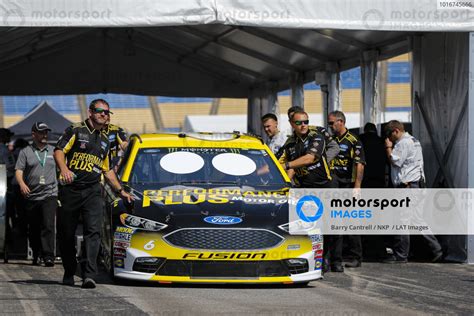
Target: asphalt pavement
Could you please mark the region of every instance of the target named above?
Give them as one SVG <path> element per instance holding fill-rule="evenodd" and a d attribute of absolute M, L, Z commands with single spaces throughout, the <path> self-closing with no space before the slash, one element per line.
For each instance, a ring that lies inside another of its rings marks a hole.
<path fill-rule="evenodd" d="M 474 315 L 474 266 L 457 264 L 437 264 L 415 263 L 388 265 L 379 263 L 364 263 L 360 269 L 346 269 L 346 273 L 328 273 L 323 280 L 310 283 L 308 287 L 274 286 L 185 285 L 164 285 L 136 282 L 130 282 L 124 285 L 114 283 L 104 271 L 97 277 L 98 285 L 96 289 L 80 289 L 81 279 L 76 277 L 76 287 L 60 285 L 63 271 L 59 264 L 52 268 L 32 266 L 28 261 L 10 261 L 10 264 L 0 264 L 0 314 L 31 315 L 147 315 L 231 314 L 264 315 L 325 315 L 329 316 L 346 315 L 411 315 L 430 314 Z"/>

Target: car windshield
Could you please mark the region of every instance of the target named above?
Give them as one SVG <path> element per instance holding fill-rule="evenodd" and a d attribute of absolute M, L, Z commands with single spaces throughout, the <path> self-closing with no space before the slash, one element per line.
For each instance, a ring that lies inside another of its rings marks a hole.
<path fill-rule="evenodd" d="M 188 185 L 199 184 L 245 185 L 254 186 L 279 185 L 283 186 L 287 184 L 274 162 L 265 150 L 226 148 L 145 148 L 138 151 L 129 179 L 130 183 L 141 183 L 176 184 Z"/>

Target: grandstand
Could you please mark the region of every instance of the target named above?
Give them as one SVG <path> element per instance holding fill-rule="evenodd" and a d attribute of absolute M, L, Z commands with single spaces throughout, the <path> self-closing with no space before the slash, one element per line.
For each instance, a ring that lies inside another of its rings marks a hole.
<path fill-rule="evenodd" d="M 180 131 L 183 127 L 186 115 L 200 116 L 213 115 L 247 115 L 247 99 L 229 99 L 225 98 L 214 100 L 210 98 L 184 98 L 162 97 L 153 97 L 158 104 L 159 116 L 161 120 L 162 129 L 170 131 Z M 104 98 L 110 103 L 113 113 L 112 122 L 123 127 L 130 133 L 136 133 L 153 132 L 157 130 L 156 118 L 150 105 L 149 96 L 110 94 L 85 95 L 85 104 L 96 98 Z M 2 97 L 3 105 L 3 126 L 8 127 L 19 121 L 30 110 L 41 101 L 45 100 L 70 121 L 81 121 L 80 101 L 77 95 L 63 95 L 61 96 L 6 96 Z M 410 70 L 409 55 L 405 54 L 388 60 L 387 73 L 387 83 L 385 95 L 385 113 L 391 113 L 384 118 L 393 118 L 396 112 L 405 117 L 401 112 L 410 113 L 411 109 L 410 82 Z M 349 113 L 359 113 L 361 108 L 361 80 L 359 67 L 341 73 L 341 82 L 342 88 L 341 97 L 342 111 Z M 313 83 L 305 84 L 304 98 L 306 111 L 310 113 L 321 113 L 321 89 Z M 279 92 L 278 97 L 279 104 L 282 111 L 290 106 L 291 101 L 290 90 Z"/>

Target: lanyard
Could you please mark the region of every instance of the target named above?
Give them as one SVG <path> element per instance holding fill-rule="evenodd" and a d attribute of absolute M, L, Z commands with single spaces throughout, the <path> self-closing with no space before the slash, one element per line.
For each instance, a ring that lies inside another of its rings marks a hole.
<path fill-rule="evenodd" d="M 35 153 L 41 166 L 44 168 L 46 160 L 47 154 L 47 150 L 45 150 L 44 156 L 42 160 L 41 159 L 39 155 L 37 150 L 35 150 Z"/>

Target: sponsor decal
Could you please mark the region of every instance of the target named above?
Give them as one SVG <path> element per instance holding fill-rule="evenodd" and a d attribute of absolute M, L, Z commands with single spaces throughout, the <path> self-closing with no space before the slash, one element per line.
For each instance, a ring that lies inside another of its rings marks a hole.
<path fill-rule="evenodd" d="M 114 254 L 113 252 L 114 257 L 123 258 L 127 257 L 126 256 L 126 250 L 121 248 L 114 248 Z"/>
<path fill-rule="evenodd" d="M 118 248 L 122 248 L 125 249 L 130 247 L 130 242 L 119 241 L 115 240 L 114 243 L 114 247 Z"/>
<path fill-rule="evenodd" d="M 238 217 L 228 216 L 209 216 L 204 218 L 204 221 L 211 224 L 222 225 L 231 225 L 238 224 L 242 222 L 242 219 Z"/>
<path fill-rule="evenodd" d="M 107 142 L 102 141 L 101 144 L 101 148 L 104 150 L 107 148 L 108 144 Z"/>
<path fill-rule="evenodd" d="M 116 232 L 122 233 L 133 234 L 135 230 L 134 228 L 127 227 L 121 226 L 119 226 L 116 228 Z"/>
<path fill-rule="evenodd" d="M 231 259 L 238 260 L 257 260 L 264 259 L 267 254 L 265 253 L 238 252 L 228 252 L 204 253 L 193 252 L 189 253 L 185 253 L 181 259 L 189 259 L 210 260 L 208 259 L 217 260 L 227 260 Z"/>
<path fill-rule="evenodd" d="M 108 138 L 110 142 L 113 142 L 115 140 L 116 136 L 115 134 L 110 134 Z"/>
<path fill-rule="evenodd" d="M 344 144 L 340 144 L 339 146 L 341 151 L 346 151 L 348 149 L 348 145 Z"/>
<path fill-rule="evenodd" d="M 287 250 L 298 250 L 300 249 L 300 245 L 299 244 L 295 244 L 293 245 L 289 245 L 287 246 Z"/>
<path fill-rule="evenodd" d="M 114 266 L 117 268 L 124 268 L 124 259 L 122 258 L 116 258 L 118 259 L 114 259 Z"/>
<path fill-rule="evenodd" d="M 120 241 L 125 241 L 130 242 L 131 240 L 132 234 L 116 232 L 114 234 L 114 239 Z"/>
<path fill-rule="evenodd" d="M 81 144 L 80 142 L 80 149 L 86 149 L 86 144 L 82 142 Z"/>
<path fill-rule="evenodd" d="M 323 256 L 323 251 L 321 248 L 319 251 L 318 249 L 315 253 L 315 257 L 319 257 Z"/>
<path fill-rule="evenodd" d="M 323 259 L 321 258 L 317 259 L 315 261 L 315 270 L 320 270 L 322 266 L 322 263 Z"/>
<path fill-rule="evenodd" d="M 203 203 L 218 204 L 225 204 L 234 201 L 242 201 L 246 203 L 265 204 L 280 204 L 287 203 L 288 192 L 284 191 L 243 191 L 238 188 L 214 188 L 210 189 L 196 188 L 195 189 L 175 190 L 145 190 L 143 193 L 143 202 L 142 207 L 149 207 L 151 202 L 160 204 L 161 205 L 175 205 L 186 204 L 191 205 Z"/>
<path fill-rule="evenodd" d="M 322 249 L 323 249 L 323 244 L 321 243 L 316 243 L 312 244 L 312 250 L 315 251 Z"/>
<path fill-rule="evenodd" d="M 309 236 L 312 242 L 315 243 L 322 242 L 323 240 L 323 236 L 318 234 L 319 235 L 311 235 Z"/>

